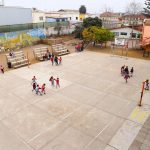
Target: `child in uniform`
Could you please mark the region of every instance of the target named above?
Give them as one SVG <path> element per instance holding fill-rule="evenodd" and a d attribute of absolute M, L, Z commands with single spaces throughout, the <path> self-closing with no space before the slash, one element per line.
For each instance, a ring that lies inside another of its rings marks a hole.
<path fill-rule="evenodd" d="M 145 90 L 149 90 L 149 81 L 148 78 L 145 82 Z"/>
<path fill-rule="evenodd" d="M 55 78 L 56 84 L 56 88 L 59 87 L 60 87 L 59 78 L 57 78 L 56 80 Z"/>
<path fill-rule="evenodd" d="M 52 75 L 49 80 L 50 81 L 52 86 L 54 86 L 54 79 Z"/>
<path fill-rule="evenodd" d="M 46 94 L 45 89 L 46 84 L 43 84 L 41 89 L 43 94 Z"/>
<path fill-rule="evenodd" d="M 39 92 L 40 94 L 41 96 L 42 94 L 40 90 L 41 89 L 38 84 L 36 87 L 36 94 L 38 95 Z"/>

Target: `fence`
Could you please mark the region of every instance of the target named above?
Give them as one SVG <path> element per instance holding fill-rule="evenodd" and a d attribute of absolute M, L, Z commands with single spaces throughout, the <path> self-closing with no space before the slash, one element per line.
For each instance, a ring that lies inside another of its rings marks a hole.
<path fill-rule="evenodd" d="M 69 22 L 67 21 L 63 21 L 65 22 L 49 22 L 35 23 L 22 24 L 10 25 L 0 26 L 0 33 L 12 32 L 19 31 L 34 29 L 43 28 L 43 29 L 45 28 L 54 27 L 58 25 L 58 24 L 64 26 L 69 26 Z"/>

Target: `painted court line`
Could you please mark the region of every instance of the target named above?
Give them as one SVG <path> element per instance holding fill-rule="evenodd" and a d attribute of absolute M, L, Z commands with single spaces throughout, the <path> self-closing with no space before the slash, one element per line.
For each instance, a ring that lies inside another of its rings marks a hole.
<path fill-rule="evenodd" d="M 114 136 L 110 142 L 109 145 L 110 145 L 115 148 L 121 150 L 125 150 L 129 149 L 130 146 L 134 140 L 142 126 L 146 120 L 149 116 L 150 112 L 150 106 L 146 105 L 145 105 L 141 107 L 139 107 L 137 106 L 132 112 L 128 118 L 130 119 L 128 120 L 126 120 L 122 126 Z"/>

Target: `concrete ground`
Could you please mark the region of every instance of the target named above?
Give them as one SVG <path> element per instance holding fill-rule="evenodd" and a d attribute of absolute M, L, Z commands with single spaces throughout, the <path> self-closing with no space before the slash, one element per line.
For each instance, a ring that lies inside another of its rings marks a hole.
<path fill-rule="evenodd" d="M 140 96 L 141 86 L 141 82 L 148 78 L 150 79 L 150 65 L 149 61 L 130 58 L 128 59 L 121 57 L 92 52 L 82 52 L 80 53 L 74 53 L 67 56 L 63 56 L 63 64 L 59 66 L 54 66 L 52 67 L 50 62 L 42 62 L 30 66 L 30 68 L 26 67 L 0 74 L 0 150 L 118 150 L 126 150 L 130 148 L 149 117 L 150 111 L 150 91 L 145 91 L 143 99 L 143 104 L 141 108 L 137 106 Z M 46 83 L 46 95 L 38 96 L 32 91 L 31 80 L 34 75 L 35 75 L 39 84 Z M 120 74 L 120 67 L 123 65 L 128 65 L 130 69 L 133 65 L 135 69 L 134 75 L 127 84 L 126 84 L 123 78 Z M 61 88 L 57 89 L 49 84 L 49 76 L 60 77 Z"/>

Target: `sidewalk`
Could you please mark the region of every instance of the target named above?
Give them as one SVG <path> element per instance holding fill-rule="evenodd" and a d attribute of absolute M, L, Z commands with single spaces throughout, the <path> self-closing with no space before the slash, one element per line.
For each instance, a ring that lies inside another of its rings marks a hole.
<path fill-rule="evenodd" d="M 150 150 L 150 117 L 149 117 L 144 124 L 142 128 L 139 132 L 132 144 L 129 149 L 130 150 Z"/>

